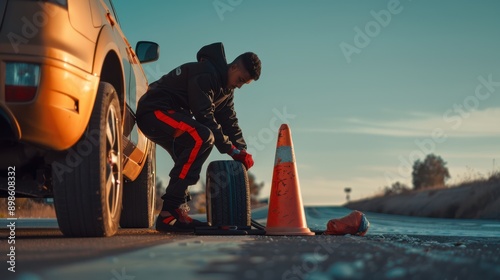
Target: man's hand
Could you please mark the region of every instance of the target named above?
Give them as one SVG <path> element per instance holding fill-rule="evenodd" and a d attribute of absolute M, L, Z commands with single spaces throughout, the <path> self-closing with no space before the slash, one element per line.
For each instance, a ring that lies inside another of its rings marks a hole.
<path fill-rule="evenodd" d="M 251 168 L 254 164 L 254 162 L 251 154 L 247 153 L 246 150 L 240 150 L 238 149 L 233 145 L 231 150 L 230 153 L 227 153 L 235 160 L 241 162 L 245 166 L 247 170 Z"/>

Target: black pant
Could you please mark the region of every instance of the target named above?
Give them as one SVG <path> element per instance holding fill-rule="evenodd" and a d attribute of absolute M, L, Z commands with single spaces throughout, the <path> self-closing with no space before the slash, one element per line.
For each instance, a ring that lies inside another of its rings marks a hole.
<path fill-rule="evenodd" d="M 196 121 L 191 115 L 182 111 L 173 111 L 175 110 L 163 111 L 157 110 L 157 111 L 146 113 L 137 117 L 137 123 L 139 128 L 148 138 L 168 151 L 174 161 L 174 166 L 170 172 L 170 181 L 162 198 L 164 201 L 163 211 L 166 208 L 177 208 L 185 201 L 186 191 L 189 185 L 195 184 L 199 179 L 202 166 L 208 157 L 214 145 L 214 137 L 210 129 Z"/>

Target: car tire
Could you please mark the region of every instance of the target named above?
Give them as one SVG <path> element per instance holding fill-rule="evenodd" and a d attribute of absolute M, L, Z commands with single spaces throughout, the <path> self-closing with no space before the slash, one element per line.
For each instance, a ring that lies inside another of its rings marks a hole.
<path fill-rule="evenodd" d="M 111 84 L 100 82 L 93 110 L 86 130 L 80 140 L 60 158 L 52 164 L 52 179 L 56 214 L 60 229 L 65 236 L 80 237 L 95 237 L 112 236 L 117 232 L 122 206 L 122 184 L 123 180 L 122 165 L 122 121 L 120 107 L 116 91 Z"/>
<path fill-rule="evenodd" d="M 125 183 L 123 191 L 123 205 L 120 222 L 120 226 L 123 228 L 149 228 L 153 225 L 154 221 L 156 185 L 156 161 L 155 144 L 151 142 L 151 147 L 147 156 L 145 164 L 136 180 Z"/>
<path fill-rule="evenodd" d="M 251 223 L 250 195 L 249 188 L 249 182 L 246 168 L 240 162 L 231 160 L 222 160 L 220 161 L 214 161 L 209 164 L 207 168 L 206 196 L 207 210 L 207 220 L 210 226 L 227 226 L 250 227 Z"/>

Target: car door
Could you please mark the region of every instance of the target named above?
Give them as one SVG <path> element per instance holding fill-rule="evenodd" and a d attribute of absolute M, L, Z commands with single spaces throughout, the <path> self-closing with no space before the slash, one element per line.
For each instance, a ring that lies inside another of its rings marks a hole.
<path fill-rule="evenodd" d="M 125 95 L 126 103 L 123 117 L 124 121 L 123 126 L 123 132 L 124 162 L 124 175 L 130 179 L 134 180 L 139 173 L 141 168 L 140 163 L 144 160 L 148 142 L 146 138 L 141 134 L 137 128 L 135 120 L 135 113 L 138 99 L 137 96 L 143 94 L 147 89 L 148 84 L 144 73 L 135 52 L 122 31 L 119 25 L 118 19 L 111 0 L 102 0 L 108 8 L 108 20 L 112 22 L 115 39 L 116 43 L 119 45 L 120 57 L 123 66 L 124 76 Z"/>

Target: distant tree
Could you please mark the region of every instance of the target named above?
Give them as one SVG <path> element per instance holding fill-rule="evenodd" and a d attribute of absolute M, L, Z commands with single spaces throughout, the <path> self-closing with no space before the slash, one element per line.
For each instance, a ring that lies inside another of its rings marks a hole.
<path fill-rule="evenodd" d="M 410 187 L 398 181 L 392 184 L 391 187 L 386 186 L 384 190 L 384 195 L 386 196 L 390 195 L 406 193 L 410 191 L 411 189 Z"/>
<path fill-rule="evenodd" d="M 257 184 L 255 175 L 249 172 L 248 173 L 249 184 L 250 190 L 250 194 L 251 204 L 253 205 L 258 203 L 258 197 L 264 185 L 264 182 L 258 183 Z"/>
<path fill-rule="evenodd" d="M 190 193 L 191 199 L 188 203 L 189 206 L 191 210 L 191 213 L 206 213 L 206 206 L 207 208 L 206 201 L 206 193 L 203 191 L 199 192 L 194 192 Z"/>
<path fill-rule="evenodd" d="M 426 155 L 425 161 L 417 160 L 414 162 L 412 174 L 414 190 L 433 188 L 445 188 L 445 180 L 450 178 L 449 172 L 446 164 L 441 157 L 433 154 Z"/>
<path fill-rule="evenodd" d="M 488 182 L 500 182 L 500 171 L 496 171 L 492 173 L 491 173 L 489 177 L 488 178 Z"/>
<path fill-rule="evenodd" d="M 156 195 L 155 208 L 158 210 L 162 209 L 163 201 L 161 198 L 165 191 L 165 186 L 164 188 L 163 183 L 159 177 L 156 177 Z"/>

